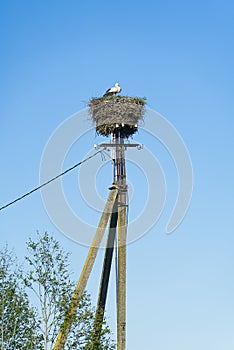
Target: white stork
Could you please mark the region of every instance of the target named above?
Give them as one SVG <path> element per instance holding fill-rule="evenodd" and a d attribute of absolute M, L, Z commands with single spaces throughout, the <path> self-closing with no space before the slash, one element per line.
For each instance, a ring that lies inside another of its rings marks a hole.
<path fill-rule="evenodd" d="M 116 83 L 115 86 L 108 89 L 103 96 L 105 97 L 108 96 L 112 96 L 116 95 L 116 94 L 121 92 L 122 90 L 122 88 L 118 85 L 120 84 Z"/>

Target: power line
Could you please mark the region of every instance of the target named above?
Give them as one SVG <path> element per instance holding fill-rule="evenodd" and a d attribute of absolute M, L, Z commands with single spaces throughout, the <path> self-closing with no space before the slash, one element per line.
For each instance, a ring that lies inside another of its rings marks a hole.
<path fill-rule="evenodd" d="M 44 183 L 28 192 L 12 201 L 5 205 L 1 207 L 0 206 L 0 211 L 12 205 L 18 201 L 19 201 L 35 192 L 36 191 L 47 185 L 60 177 L 74 169 L 83 163 L 87 161 L 95 156 L 99 153 L 104 152 L 101 150 L 97 151 L 97 152 L 81 161 L 63 172 L 56 176 Z"/>

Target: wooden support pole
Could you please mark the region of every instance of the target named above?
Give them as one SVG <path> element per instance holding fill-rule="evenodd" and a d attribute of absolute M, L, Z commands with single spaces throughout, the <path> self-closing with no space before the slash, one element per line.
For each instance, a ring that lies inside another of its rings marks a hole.
<path fill-rule="evenodd" d="M 118 190 L 114 185 L 111 190 L 103 212 L 95 235 L 88 253 L 85 264 L 82 271 L 78 282 L 74 292 L 73 297 L 70 304 L 56 341 L 53 350 L 63 350 L 73 321 L 81 298 L 84 292 L 92 269 L 104 234 L 106 229 L 107 224 L 111 213 L 112 213 L 114 204 L 118 193 Z"/>
<path fill-rule="evenodd" d="M 118 280 L 117 301 L 117 350 L 126 350 L 126 236 L 127 232 L 126 223 L 126 192 L 125 190 L 119 193 L 119 200 L 120 200 L 119 204 L 118 213 Z"/>
<path fill-rule="evenodd" d="M 104 259 L 101 279 L 98 299 L 96 312 L 94 324 L 94 333 L 92 341 L 92 350 L 100 349 L 100 341 L 103 322 L 105 309 L 109 282 L 111 267 L 112 263 L 113 253 L 115 242 L 117 224 L 118 216 L 118 196 L 113 207 L 113 212 L 110 219 L 110 224 L 107 242 L 106 246 Z"/>

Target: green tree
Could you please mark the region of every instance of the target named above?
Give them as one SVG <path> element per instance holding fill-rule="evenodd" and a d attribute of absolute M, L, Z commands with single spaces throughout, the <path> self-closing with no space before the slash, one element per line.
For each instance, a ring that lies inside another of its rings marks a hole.
<path fill-rule="evenodd" d="M 0 251 L 0 328 L 1 331 L 0 346 L 2 350 L 22 350 L 31 349 L 38 350 L 42 349 L 41 344 L 41 338 L 38 332 L 38 323 L 36 317 L 37 316 L 35 310 L 29 304 L 29 300 L 22 283 L 21 273 L 16 264 L 16 260 L 11 251 L 10 253 L 6 245 L 6 247 Z"/>
<path fill-rule="evenodd" d="M 37 296 L 39 303 L 39 312 L 40 330 L 43 337 L 43 349 L 48 350 L 52 349 L 55 342 L 56 338 L 72 297 L 75 285 L 71 278 L 71 273 L 69 270 L 69 254 L 60 246 L 59 242 L 47 233 L 44 233 L 41 237 L 38 233 L 38 239 L 36 242 L 31 239 L 27 242 L 28 255 L 26 257 L 26 261 L 28 262 L 29 268 L 24 280 L 26 286 L 32 290 Z M 90 296 L 85 292 L 73 321 L 73 324 L 65 346 L 66 350 L 78 349 L 82 350 L 87 349 L 91 349 L 91 343 L 95 313 L 90 301 Z M 110 331 L 107 325 L 104 323 L 101 339 L 101 349 L 106 350 L 115 348 L 113 343 L 110 338 Z"/>
<path fill-rule="evenodd" d="M 64 252 L 57 241 L 46 233 L 41 237 L 36 242 L 31 239 L 27 242 L 28 255 L 26 257 L 29 267 L 28 271 L 25 276 L 25 285 L 33 291 L 37 297 L 39 302 L 38 308 L 39 312 L 40 329 L 43 337 L 44 350 L 51 349 L 58 332 L 61 321 L 63 319 L 70 297 L 73 288 L 73 284 L 70 279 L 68 258 L 68 254 Z"/>

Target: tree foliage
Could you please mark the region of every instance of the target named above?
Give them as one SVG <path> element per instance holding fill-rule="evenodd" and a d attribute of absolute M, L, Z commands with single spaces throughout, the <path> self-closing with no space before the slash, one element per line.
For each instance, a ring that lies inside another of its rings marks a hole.
<path fill-rule="evenodd" d="M 39 233 L 36 241 L 29 239 L 27 243 L 27 255 L 25 258 L 28 265 L 24 267 L 25 273 L 15 268 L 13 271 L 11 267 L 16 265 L 12 254 L 6 249 L 2 251 L 0 256 L 1 262 L 0 268 L 1 296 L 0 314 L 1 318 L 0 324 L 1 330 L 1 350 L 24 350 L 28 349 L 39 350 L 52 350 L 72 297 L 75 285 L 71 278 L 69 259 L 69 255 L 61 246 L 58 241 L 47 233 L 44 233 L 41 237 Z M 91 304 L 90 296 L 85 292 L 81 300 L 70 331 L 64 350 L 70 350 L 74 349 L 83 350 L 89 350 L 94 349 L 92 343 L 95 311 Z M 101 337 L 100 348 L 94 350 L 102 350 L 115 349 L 115 346 L 110 338 L 110 330 L 104 320 Z M 34 300 L 34 309 L 30 303 L 30 299 Z"/>
<path fill-rule="evenodd" d="M 0 321 L 1 337 L 0 344 L 2 350 L 11 350 L 42 349 L 41 342 L 41 337 L 39 331 L 39 324 L 38 324 L 36 311 L 30 306 L 29 299 L 22 284 L 21 273 L 15 264 L 15 259 L 12 252 L 9 252 L 6 246 L 0 253 L 0 296 L 1 300 L 0 305 Z"/>
<path fill-rule="evenodd" d="M 50 349 L 58 333 L 61 322 L 64 317 L 71 295 L 73 288 L 73 284 L 70 279 L 68 257 L 69 255 L 62 249 L 57 241 L 46 233 L 35 243 L 31 238 L 27 243 L 28 254 L 26 258 L 29 268 L 24 280 L 26 286 L 32 290 L 38 298 L 39 304 L 39 311 L 40 328 L 43 336 L 44 346 L 45 350 Z"/>

